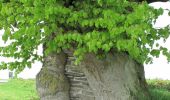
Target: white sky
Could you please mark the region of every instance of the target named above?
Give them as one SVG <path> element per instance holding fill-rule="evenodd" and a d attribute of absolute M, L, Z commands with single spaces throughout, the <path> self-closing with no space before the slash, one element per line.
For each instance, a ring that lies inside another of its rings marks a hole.
<path fill-rule="evenodd" d="M 168 64 L 166 58 L 162 56 L 158 57 L 160 58 L 154 58 L 153 64 L 151 64 L 145 65 L 145 77 L 151 79 L 155 78 L 162 79 L 169 79 L 170 81 L 170 64 Z M 42 66 L 43 65 L 39 62 L 34 62 L 36 63 L 32 64 L 32 68 L 30 69 L 26 68 L 23 72 L 21 72 L 18 76 L 25 79 L 31 78 L 35 78 L 36 75 L 40 70 Z M 168 13 L 166 10 L 165 13 L 161 16 L 158 18 L 157 22 L 154 27 L 163 27 L 169 24 L 170 24 L 170 16 L 169 18 Z M 162 7 L 164 9 L 169 9 L 170 11 L 170 2 L 155 2 L 157 3 L 153 3 L 149 5 L 156 7 L 154 8 L 158 8 Z M 0 79 L 7 79 L 8 77 L 8 70 L 2 70 L 4 71 L 0 71 Z M 170 49 L 170 39 L 169 37 L 166 43 L 162 43 L 164 42 L 161 40 L 157 42 L 161 43 L 164 47 L 165 46 Z M 6 62 L 13 61 L 13 59 L 7 59 L 3 57 L 0 57 L 0 61 L 4 61 Z M 5 46 L 5 45 L 1 39 L 1 36 L 0 37 L 0 46 Z M 40 46 L 39 49 L 40 55 L 42 52 L 42 46 Z M 0 35 L 2 35 L 3 32 L 0 32 Z M 10 43 L 9 41 L 7 44 Z"/>
<path fill-rule="evenodd" d="M 151 64 L 145 65 L 145 77 L 148 78 L 152 79 L 156 78 L 161 79 L 169 79 L 170 81 L 170 64 L 168 64 L 166 58 L 163 56 L 158 57 L 160 58 L 154 58 L 153 64 Z M 170 24 L 170 17 L 168 15 L 168 11 L 165 11 L 163 15 L 158 18 L 156 23 L 154 27 L 164 27 L 169 24 Z M 169 9 L 170 11 L 170 2 L 158 2 L 154 3 L 150 4 L 150 5 L 155 7 L 156 8 L 160 8 L 160 7 L 164 9 Z M 166 47 L 170 50 L 170 38 L 167 38 L 169 39 L 165 42 L 167 43 L 163 43 L 163 40 L 157 41 L 162 45 Z"/>

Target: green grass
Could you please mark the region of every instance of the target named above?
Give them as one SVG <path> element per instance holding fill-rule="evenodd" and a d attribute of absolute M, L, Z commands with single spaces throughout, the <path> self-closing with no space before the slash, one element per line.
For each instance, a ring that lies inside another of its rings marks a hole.
<path fill-rule="evenodd" d="M 165 89 L 160 89 L 152 88 L 148 91 L 150 91 L 152 98 L 152 100 L 170 100 L 170 91 L 169 91 Z"/>
<path fill-rule="evenodd" d="M 34 80 L 30 80 L 16 79 L 11 79 L 13 80 L 9 80 L 9 82 L 5 83 L 0 83 L 0 100 L 39 100 L 36 90 L 35 86 L 35 82 Z"/>
<path fill-rule="evenodd" d="M 6 83 L 0 83 L 0 100 L 39 100 L 39 98 L 36 91 L 35 86 L 35 80 L 31 80 L 15 79 L 10 79 L 12 80 L 8 80 L 10 81 Z M 152 100 L 170 100 L 170 81 L 168 80 L 147 80 L 148 86 L 149 86 L 149 90 L 151 94 L 152 98 Z"/>
<path fill-rule="evenodd" d="M 148 86 L 149 86 L 149 90 L 151 94 L 152 98 L 152 100 L 170 100 L 170 80 L 160 80 L 156 79 L 154 80 L 147 80 Z"/>

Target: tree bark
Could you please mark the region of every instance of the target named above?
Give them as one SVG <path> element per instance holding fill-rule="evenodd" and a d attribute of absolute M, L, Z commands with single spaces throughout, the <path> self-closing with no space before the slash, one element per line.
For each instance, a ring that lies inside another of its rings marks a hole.
<path fill-rule="evenodd" d="M 44 58 L 43 66 L 42 69 L 37 76 L 36 80 L 37 84 L 37 89 L 41 100 L 151 100 L 147 87 L 147 86 L 144 75 L 144 69 L 143 65 L 140 64 L 135 61 L 130 57 L 127 55 L 123 53 L 110 53 L 106 55 L 106 58 L 102 59 L 97 59 L 95 55 L 91 53 L 87 54 L 86 54 L 85 58 L 78 66 L 74 65 L 75 58 L 72 54 L 67 52 L 67 57 L 64 53 L 56 54 L 52 54 Z"/>
<path fill-rule="evenodd" d="M 66 58 L 67 58 L 65 54 L 63 53 L 58 54 L 54 53 L 53 53 L 49 55 L 44 57 L 43 65 L 41 71 L 37 74 L 36 81 L 36 87 L 39 94 L 41 100 L 70 100 L 69 97 L 69 84 L 67 79 L 65 75 L 64 74 L 64 70 L 66 62 Z"/>
<path fill-rule="evenodd" d="M 82 62 L 80 67 L 83 71 L 86 77 L 89 84 L 89 86 L 91 89 L 90 91 L 93 93 L 94 99 L 90 99 L 93 100 L 151 100 L 147 87 L 147 86 L 144 75 L 144 69 L 143 65 L 139 64 L 127 55 L 122 53 L 111 53 L 107 55 L 105 59 L 100 59 L 102 60 L 97 59 L 94 54 L 87 54 L 83 62 Z M 88 99 L 84 99 L 82 98 L 78 100 L 90 100 Z"/>

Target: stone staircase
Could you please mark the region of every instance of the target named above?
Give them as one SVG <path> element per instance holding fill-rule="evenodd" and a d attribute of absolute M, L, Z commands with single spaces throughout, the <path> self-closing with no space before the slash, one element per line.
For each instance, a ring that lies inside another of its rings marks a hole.
<path fill-rule="evenodd" d="M 83 72 L 80 69 L 78 65 L 77 67 L 74 63 L 74 62 L 76 58 L 74 57 L 73 56 L 72 52 L 66 51 L 65 52 L 68 56 L 67 63 L 65 69 L 65 74 L 67 77 L 70 83 L 70 100 L 95 100 L 95 98 L 91 88 L 90 87 L 87 79 Z"/>

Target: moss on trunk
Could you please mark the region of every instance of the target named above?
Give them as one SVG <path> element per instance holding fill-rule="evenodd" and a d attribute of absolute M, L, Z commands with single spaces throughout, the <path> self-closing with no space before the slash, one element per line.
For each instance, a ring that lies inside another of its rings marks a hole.
<path fill-rule="evenodd" d="M 41 70 L 37 75 L 36 80 L 36 84 L 37 90 L 41 99 L 42 100 L 69 100 L 69 84 L 67 79 L 65 75 L 64 76 L 64 71 L 66 60 L 66 55 L 64 53 L 56 54 L 55 53 L 50 55 L 49 55 L 45 57 L 44 58 L 43 66 Z"/>

